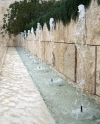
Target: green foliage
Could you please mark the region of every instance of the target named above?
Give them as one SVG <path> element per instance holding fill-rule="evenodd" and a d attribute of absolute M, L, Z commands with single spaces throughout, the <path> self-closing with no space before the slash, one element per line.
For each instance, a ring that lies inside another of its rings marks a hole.
<path fill-rule="evenodd" d="M 38 0 L 29 0 L 31 1 L 27 3 L 27 1 L 25 0 L 24 1 L 16 2 L 10 5 L 7 11 L 7 14 L 4 14 L 4 15 L 3 21 L 4 23 L 2 27 L 2 31 L 3 29 L 6 33 L 7 31 L 9 35 L 14 34 L 12 35 L 16 35 L 21 32 L 25 30 L 29 30 L 33 27 L 35 31 L 37 27 L 37 23 L 39 22 L 42 26 L 43 28 L 44 23 L 46 23 L 48 28 L 49 29 L 50 29 L 49 22 L 50 18 L 54 18 L 55 22 L 55 23 L 61 21 L 62 21 L 64 25 L 69 24 L 71 20 L 71 19 L 76 20 L 78 16 L 78 5 L 83 4 L 87 9 L 92 0 L 64 0 L 56 2 L 54 0 L 47 2 L 43 2 L 40 5 Z M 98 5 L 100 5 L 100 0 L 97 0 Z"/>
<path fill-rule="evenodd" d="M 100 5 L 100 0 L 97 0 L 98 5 Z"/>
<path fill-rule="evenodd" d="M 17 35 L 18 34 L 24 30 L 25 26 L 31 22 L 32 22 L 43 15 L 47 13 L 49 13 L 47 12 L 51 10 L 50 9 L 54 6 L 54 2 L 52 1 L 48 2 L 44 2 L 41 4 L 40 5 L 38 0 L 30 0 L 28 3 L 27 0 L 23 0 L 25 1 L 21 1 L 17 2 L 16 0 L 13 4 L 11 4 L 7 10 L 7 12 L 8 13 L 4 14 L 3 23 L 3 25 L 1 29 L 3 31 L 1 32 L 8 33 L 10 37 L 13 33 L 13 35 Z"/>
<path fill-rule="evenodd" d="M 49 30 L 50 27 L 49 26 L 49 21 L 51 17 L 54 18 L 55 22 L 55 23 L 61 21 L 62 21 L 64 25 L 69 24 L 71 20 L 71 19 L 76 20 L 76 19 L 78 15 L 78 5 L 82 4 L 85 5 L 86 9 L 88 7 L 91 1 L 92 0 L 65 0 L 67 1 L 58 2 L 55 7 L 56 8 L 54 8 L 48 13 L 32 22 L 28 24 L 25 28 L 27 30 L 31 28 L 32 27 L 36 28 L 37 22 L 41 22 L 39 23 L 42 24 L 43 27 L 44 23 L 46 23 Z"/>

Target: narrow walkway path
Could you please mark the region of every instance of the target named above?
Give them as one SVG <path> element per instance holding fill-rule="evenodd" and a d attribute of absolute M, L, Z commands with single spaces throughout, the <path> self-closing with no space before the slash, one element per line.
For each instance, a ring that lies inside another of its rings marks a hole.
<path fill-rule="evenodd" d="M 40 94 L 32 81 L 27 71 L 18 54 L 14 47 L 8 49 L 7 53 L 0 77 L 0 124 L 55 124 L 44 103 L 40 95 Z"/>

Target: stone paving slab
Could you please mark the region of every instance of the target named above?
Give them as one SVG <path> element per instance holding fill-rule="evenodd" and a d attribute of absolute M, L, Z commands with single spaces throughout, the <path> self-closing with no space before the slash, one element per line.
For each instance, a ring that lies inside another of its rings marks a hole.
<path fill-rule="evenodd" d="M 9 47 L 7 52 L 5 60 L 0 77 L 0 124 L 55 124 L 55 123 L 50 114 L 39 92 L 35 86 L 33 82 L 28 73 L 26 68 L 22 62 L 15 48 L 11 47 Z"/>

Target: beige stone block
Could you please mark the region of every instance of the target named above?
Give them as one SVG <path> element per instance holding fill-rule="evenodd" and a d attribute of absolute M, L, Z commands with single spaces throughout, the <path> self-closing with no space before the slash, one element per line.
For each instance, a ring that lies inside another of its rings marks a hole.
<path fill-rule="evenodd" d="M 28 44 L 29 47 L 28 50 L 32 53 L 33 53 L 34 45 L 34 41 L 32 40 L 28 42 L 29 46 Z"/>
<path fill-rule="evenodd" d="M 3 14 L 0 14 L 0 22 L 3 18 Z"/>
<path fill-rule="evenodd" d="M 25 40 L 24 41 L 24 46 L 26 50 L 29 50 L 29 44 L 27 39 Z"/>
<path fill-rule="evenodd" d="M 65 27 L 61 21 L 59 25 L 60 26 L 59 29 L 59 41 L 62 42 L 66 42 L 64 41 L 65 39 L 65 34 L 64 36 L 65 28 Z"/>
<path fill-rule="evenodd" d="M 4 5 L 1 9 L 3 9 L 1 11 L 3 15 L 7 9 L 6 7 L 5 9 Z"/>
<path fill-rule="evenodd" d="M 64 54 L 66 50 L 66 44 L 62 43 L 55 43 L 54 46 L 55 46 L 54 49 L 54 65 L 55 69 L 62 73 L 63 73 L 64 69 Z"/>
<path fill-rule="evenodd" d="M 53 49 L 52 51 L 53 45 L 51 48 L 51 42 L 47 41 L 49 42 L 45 42 L 45 62 L 50 65 L 53 65 L 54 56 L 53 53 Z"/>
<path fill-rule="evenodd" d="M 3 22 L 2 24 L 2 19 L 0 22 L 0 27 L 1 29 Z"/>
<path fill-rule="evenodd" d="M 76 26 L 74 30 L 74 32 L 73 39 L 74 43 L 79 44 L 86 44 L 86 29 L 85 18 L 82 20 L 77 22 L 75 26 Z"/>
<path fill-rule="evenodd" d="M 95 90 L 95 46 L 89 46 L 87 47 L 86 52 L 82 52 L 82 49 L 86 50 L 85 49 L 86 47 L 83 46 L 83 49 L 82 47 L 79 49 L 77 49 L 77 81 L 78 85 L 83 87 L 84 90 L 90 92 L 88 93 L 94 94 Z M 82 84 L 83 81 L 83 86 Z"/>
<path fill-rule="evenodd" d="M 40 45 L 41 45 L 41 60 L 44 61 L 45 61 L 45 42 L 42 41 Z"/>
<path fill-rule="evenodd" d="M 64 33 L 65 37 L 65 42 L 68 43 L 74 43 L 75 41 L 74 40 L 74 36 L 76 27 L 76 23 L 73 21 L 71 21 L 71 23 L 67 25 L 66 24 L 65 31 L 65 35 Z"/>
<path fill-rule="evenodd" d="M 14 39 L 13 41 L 13 45 L 11 46 L 17 47 L 18 45 L 17 39 Z"/>
<path fill-rule="evenodd" d="M 5 7 L 4 5 L 1 9 L 1 14 L 5 15 L 4 14 L 7 12 L 7 8 L 10 6 Z M 6 2 L 5 4 L 7 4 Z"/>
<path fill-rule="evenodd" d="M 35 46 L 34 49 L 35 47 L 34 51 L 35 55 L 39 58 L 40 58 L 39 46 L 40 48 L 38 40 L 35 40 L 34 43 Z"/>
<path fill-rule="evenodd" d="M 86 14 L 86 22 L 87 36 L 87 43 L 93 45 L 100 45 L 100 6 L 98 6 L 97 1 L 92 0 L 90 7 L 87 9 Z"/>
<path fill-rule="evenodd" d="M 75 81 L 75 45 L 73 44 L 67 44 L 65 53 L 64 54 L 64 68 L 63 66 L 64 69 L 63 74 L 69 79 L 73 81 Z"/>
<path fill-rule="evenodd" d="M 2 7 L 0 5 L 0 14 L 2 14 Z"/>
<path fill-rule="evenodd" d="M 42 32 L 42 41 L 50 41 L 50 31 L 48 29 L 46 24 L 44 24 Z"/>
<path fill-rule="evenodd" d="M 33 53 L 34 40 L 34 34 L 30 34 L 29 36 L 24 39 L 28 40 L 26 42 L 27 46 L 27 50 Z"/>
<path fill-rule="evenodd" d="M 18 38 L 13 36 L 10 38 L 8 38 L 10 37 L 6 34 L 4 38 L 3 39 L 4 44 L 7 44 L 6 45 L 7 46 L 18 46 Z M 5 46 L 5 45 L 4 45 L 4 46 Z"/>
<path fill-rule="evenodd" d="M 34 44 L 33 51 L 34 55 L 37 56 L 37 42 L 38 41 L 34 40 Z"/>
<path fill-rule="evenodd" d="M 56 23 L 56 26 L 53 33 L 54 41 L 55 42 L 59 42 L 60 38 L 60 34 L 59 36 L 60 31 L 59 27 L 60 25 L 59 24 L 61 23 Z"/>
<path fill-rule="evenodd" d="M 34 51 L 33 49 L 33 54 L 37 56 L 40 60 L 44 60 L 45 56 L 44 49 L 44 42 L 41 41 L 40 43 L 38 40 L 34 40 L 36 41 L 33 41 L 33 47 Z M 31 43 L 30 45 L 32 45 Z"/>

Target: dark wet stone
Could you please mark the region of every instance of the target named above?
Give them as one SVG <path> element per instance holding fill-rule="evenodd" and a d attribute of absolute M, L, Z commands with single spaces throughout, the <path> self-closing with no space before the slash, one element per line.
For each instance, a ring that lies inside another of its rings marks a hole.
<path fill-rule="evenodd" d="M 92 120 L 97 120 L 98 119 L 95 115 L 94 117 L 93 115 Z"/>
<path fill-rule="evenodd" d="M 53 82 L 53 79 L 51 79 L 51 82 Z"/>
<path fill-rule="evenodd" d="M 81 112 L 83 112 L 83 106 L 81 106 Z"/>
<path fill-rule="evenodd" d="M 58 85 L 61 87 L 62 86 L 66 86 L 62 84 Z"/>

